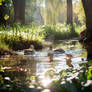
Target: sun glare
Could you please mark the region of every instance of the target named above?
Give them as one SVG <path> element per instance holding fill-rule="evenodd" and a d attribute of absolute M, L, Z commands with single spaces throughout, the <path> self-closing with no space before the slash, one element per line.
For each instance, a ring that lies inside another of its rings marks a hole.
<path fill-rule="evenodd" d="M 48 89 L 45 89 L 40 92 L 52 92 Z"/>
<path fill-rule="evenodd" d="M 41 82 L 44 87 L 47 87 L 52 81 L 52 80 L 48 78 L 44 78 Z"/>

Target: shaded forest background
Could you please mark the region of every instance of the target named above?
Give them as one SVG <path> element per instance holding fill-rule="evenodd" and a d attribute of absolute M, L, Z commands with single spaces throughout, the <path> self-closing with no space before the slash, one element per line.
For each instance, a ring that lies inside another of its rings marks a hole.
<path fill-rule="evenodd" d="M 47 24 L 54 25 L 64 23 L 71 24 L 76 23 L 78 25 L 83 25 L 85 21 L 85 17 L 82 5 L 81 0 L 0 0 L 0 13 L 1 11 L 0 16 L 0 24 L 6 24 L 7 21 L 7 24 L 11 24 L 15 22 L 19 22 L 23 24 L 27 24 L 44 25 L 49 25 Z"/>

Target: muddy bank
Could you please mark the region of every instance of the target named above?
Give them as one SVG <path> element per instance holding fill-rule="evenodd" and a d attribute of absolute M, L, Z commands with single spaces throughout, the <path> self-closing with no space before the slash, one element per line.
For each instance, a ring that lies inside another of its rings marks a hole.
<path fill-rule="evenodd" d="M 12 56 L 13 55 L 17 55 L 15 51 L 9 50 L 0 49 L 0 58 L 8 58 Z"/>
<path fill-rule="evenodd" d="M 20 41 L 16 41 L 18 42 L 14 41 L 11 46 L 10 44 L 9 46 L 10 48 L 15 51 L 20 50 L 27 49 L 31 46 L 29 45 L 34 45 L 34 48 L 37 50 L 44 48 L 43 47 L 42 43 L 38 41 L 30 41 L 22 40 Z M 9 42 L 6 42 L 6 44 L 9 44 Z"/>
<path fill-rule="evenodd" d="M 44 47 L 43 44 L 37 41 L 24 41 L 20 42 L 15 42 L 11 45 L 13 46 L 9 46 L 10 50 L 5 50 L 2 48 L 0 48 L 0 58 L 5 57 L 11 57 L 13 55 L 17 55 L 16 52 L 16 51 L 21 50 L 27 49 L 31 46 L 29 45 L 34 45 L 35 50 L 40 50 Z M 8 43 L 7 42 L 7 44 L 8 44 Z"/>

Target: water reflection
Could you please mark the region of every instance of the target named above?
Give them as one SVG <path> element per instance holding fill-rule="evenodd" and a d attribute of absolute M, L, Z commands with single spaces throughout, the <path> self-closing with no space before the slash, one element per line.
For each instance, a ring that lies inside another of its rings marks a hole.
<path fill-rule="evenodd" d="M 52 92 L 48 89 L 45 89 L 40 92 Z"/>
<path fill-rule="evenodd" d="M 59 77 L 58 76 L 56 77 L 52 75 L 56 75 L 54 74 L 59 73 L 62 69 L 66 69 L 70 67 L 67 65 L 66 64 L 66 54 L 72 54 L 72 56 L 73 56 L 71 60 L 72 60 L 72 66 L 73 64 L 74 68 L 80 68 L 79 63 L 85 62 L 83 60 L 82 62 L 82 57 L 85 61 L 86 59 L 85 51 L 86 52 L 84 49 L 83 50 L 81 46 L 78 42 L 74 41 L 70 42 L 72 41 L 68 42 L 61 42 L 53 44 L 54 48 L 59 48 L 59 47 L 64 49 L 65 51 L 65 53 L 63 54 L 54 54 L 53 61 L 54 62 L 49 62 L 49 57 L 46 55 L 48 54 L 46 49 L 41 52 L 36 52 L 36 55 L 33 56 L 29 55 L 24 55 L 22 50 L 22 52 L 18 52 L 19 56 L 18 57 L 14 57 L 7 59 L 0 59 L 0 63 L 2 67 L 0 67 L 3 71 L 4 68 L 5 71 L 9 71 L 13 73 L 18 73 L 13 75 L 16 77 L 16 76 L 19 77 L 24 76 L 29 79 L 30 79 L 30 76 L 39 76 L 39 79 L 42 80 L 41 83 L 43 86 L 46 86 L 55 79 Z M 19 76 L 16 75 L 19 74 Z M 46 91 L 41 91 L 44 92 Z M 48 75 L 50 76 L 47 76 Z M 31 85 L 30 86 L 31 88 Z"/>

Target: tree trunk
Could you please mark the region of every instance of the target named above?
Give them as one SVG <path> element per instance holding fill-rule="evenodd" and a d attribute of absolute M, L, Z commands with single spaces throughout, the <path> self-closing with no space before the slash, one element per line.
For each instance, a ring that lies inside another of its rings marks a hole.
<path fill-rule="evenodd" d="M 25 23 L 25 0 L 11 0 L 13 1 L 14 9 L 14 22 L 19 22 L 23 24 Z"/>
<path fill-rule="evenodd" d="M 85 46 L 87 50 L 88 56 L 87 57 L 88 59 L 92 59 L 92 0 L 82 0 L 83 5 L 86 17 L 86 27 L 87 29 L 86 30 L 87 32 L 84 43 L 85 43 L 86 46 Z"/>
<path fill-rule="evenodd" d="M 72 0 L 67 0 L 67 24 L 71 24 L 72 26 L 73 22 L 73 17 L 72 4 Z"/>

